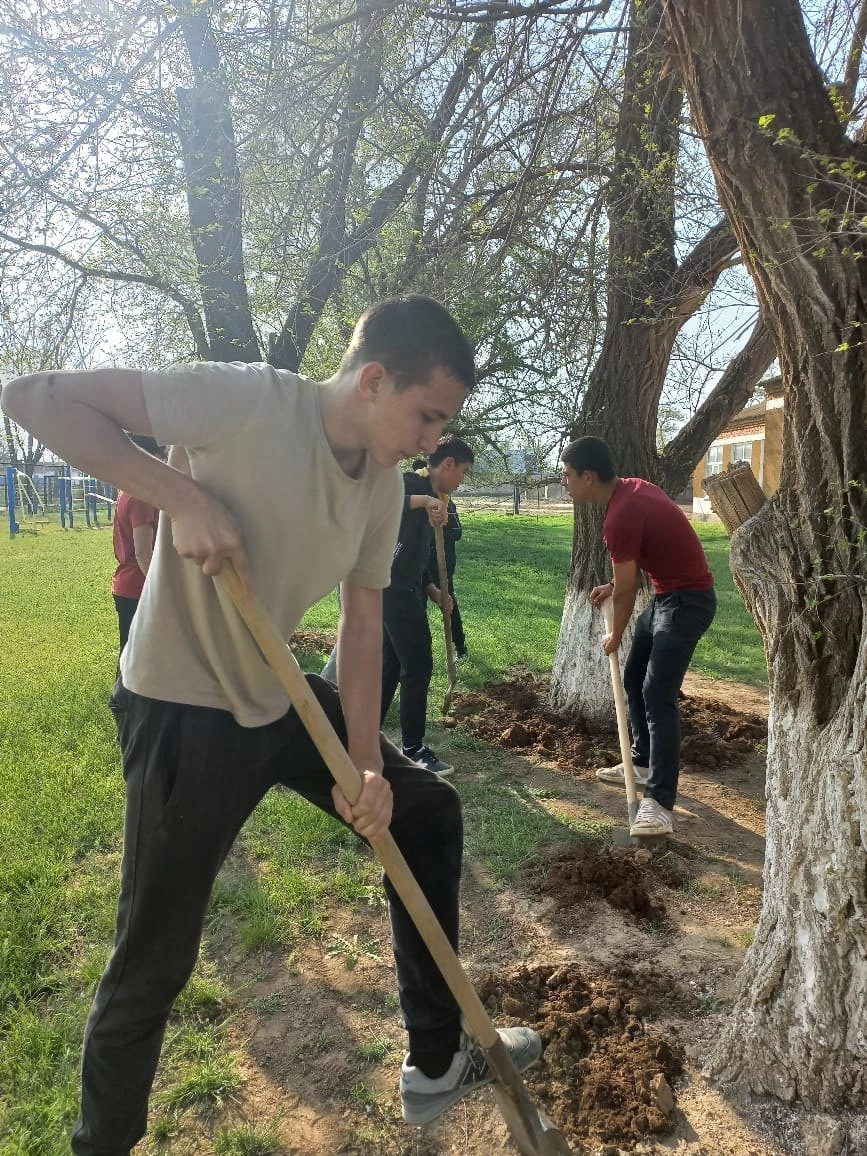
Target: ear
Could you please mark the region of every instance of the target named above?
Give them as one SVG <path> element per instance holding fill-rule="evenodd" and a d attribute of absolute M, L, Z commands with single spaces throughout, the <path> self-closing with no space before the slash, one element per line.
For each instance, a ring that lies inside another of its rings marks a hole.
<path fill-rule="evenodd" d="M 374 400 L 381 391 L 388 377 L 386 370 L 380 362 L 372 361 L 363 365 L 359 373 L 357 389 L 362 398 L 369 401 Z"/>

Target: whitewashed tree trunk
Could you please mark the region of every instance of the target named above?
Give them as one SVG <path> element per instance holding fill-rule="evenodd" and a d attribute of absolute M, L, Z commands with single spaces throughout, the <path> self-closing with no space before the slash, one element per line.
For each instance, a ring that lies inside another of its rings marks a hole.
<path fill-rule="evenodd" d="M 609 229 L 606 318 L 602 349 L 591 374 L 572 436 L 595 434 L 610 444 L 619 474 L 646 478 L 673 495 L 681 490 L 712 440 L 748 399 L 774 355 L 772 341 L 762 322 L 692 420 L 661 456 L 657 448 L 658 406 L 677 334 L 707 296 L 738 247 L 727 222 L 716 223 L 679 263 L 676 248 L 674 188 L 683 97 L 679 77 L 670 67 L 661 0 L 634 0 L 631 9 L 623 94 L 619 110 L 612 173 L 607 195 Z M 601 622 L 591 626 L 585 600 L 593 586 L 611 579 L 611 565 L 601 539 L 601 515 L 582 506 L 576 516 L 573 558 L 552 678 L 550 706 L 558 713 L 608 728 L 613 725 L 614 707 L 607 660 L 600 649 Z"/>
<path fill-rule="evenodd" d="M 776 338 L 784 390 L 784 440 L 781 488 L 772 502 L 737 531 L 732 542 L 732 571 L 762 633 L 768 658 L 771 704 L 767 780 L 767 856 L 763 900 L 757 933 L 741 971 L 734 1006 L 713 1056 L 719 1076 L 826 1112 L 867 1107 L 867 539 L 867 230 L 867 187 L 862 144 L 848 138 L 813 56 L 797 0 L 665 0 L 674 51 L 723 202 Z"/>
<path fill-rule="evenodd" d="M 548 705 L 556 713 L 565 717 L 578 716 L 592 729 L 612 729 L 616 724 L 609 661 L 600 648 L 605 631 L 603 615 L 593 608 L 586 593 L 570 585 L 566 597 L 557 648 L 553 664 L 551 689 Z M 632 640 L 633 628 L 631 623 L 619 650 L 621 672 Z"/>
<path fill-rule="evenodd" d="M 722 1080 L 748 1083 L 751 1089 L 827 1109 L 867 1102 L 867 629 L 867 583 L 852 625 L 860 634 L 855 667 L 842 696 L 827 720 L 818 723 L 816 706 L 827 690 L 806 671 L 796 679 L 785 654 L 772 663 L 767 776 L 767 841 L 763 903 L 757 930 L 741 971 L 734 1009 L 716 1048 L 712 1065 Z M 780 550 L 789 552 L 791 529 L 775 502 L 739 531 L 732 544 L 732 564 L 740 584 L 747 585 L 761 626 L 773 635 L 792 614 L 787 589 L 778 585 Z"/>

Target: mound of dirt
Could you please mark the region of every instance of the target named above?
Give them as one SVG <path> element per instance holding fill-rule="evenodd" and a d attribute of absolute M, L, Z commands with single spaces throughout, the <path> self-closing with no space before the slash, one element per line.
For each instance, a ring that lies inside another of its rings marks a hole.
<path fill-rule="evenodd" d="M 309 653 L 322 653 L 329 654 L 336 643 L 336 636 L 324 631 L 314 630 L 301 630 L 293 633 L 290 642 L 291 647 Z"/>
<path fill-rule="evenodd" d="M 672 867 L 653 865 L 648 852 L 639 849 L 614 853 L 609 848 L 595 849 L 571 846 L 553 852 L 547 862 L 545 876 L 537 888 L 541 893 L 554 898 L 556 910 L 573 907 L 592 899 L 604 899 L 612 906 L 642 919 L 661 920 L 667 915 L 665 901 L 656 893 L 661 885 L 671 888 L 682 886 L 687 877 Z"/>
<path fill-rule="evenodd" d="M 606 736 L 592 735 L 581 722 L 560 718 L 547 710 L 548 680 L 536 678 L 531 672 L 519 672 L 506 682 L 486 685 L 479 689 L 456 694 L 451 712 L 462 727 L 493 745 L 514 749 L 524 749 L 557 762 L 563 769 L 572 770 L 619 762 L 620 756 L 613 733 L 610 747 L 605 746 Z M 685 769 L 701 772 L 718 771 L 759 748 L 767 740 L 767 719 L 758 714 L 745 713 L 708 697 L 694 698 L 681 695 L 681 713 L 683 729 L 682 762 Z"/>
<path fill-rule="evenodd" d="M 527 1073 L 526 1082 L 532 1096 L 541 1103 L 571 1142 L 607 1145 L 612 1153 L 651 1134 L 670 1133 L 674 1128 L 675 1097 L 670 1084 L 682 1071 L 683 1051 L 676 1037 L 666 1038 L 648 1025 L 647 1018 L 653 1011 L 652 1003 L 632 980 L 631 974 L 614 979 L 589 977 L 573 967 L 521 967 L 509 976 L 487 973 L 477 983 L 479 994 L 492 1014 L 535 1027 L 545 1043 L 542 1061 Z"/>

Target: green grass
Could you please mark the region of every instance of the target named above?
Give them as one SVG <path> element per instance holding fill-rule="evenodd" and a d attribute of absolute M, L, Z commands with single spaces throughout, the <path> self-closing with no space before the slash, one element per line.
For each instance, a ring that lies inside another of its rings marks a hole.
<path fill-rule="evenodd" d="M 455 586 L 472 658 L 459 669 L 461 685 L 477 685 L 502 678 L 509 669 L 518 665 L 540 673 L 550 672 L 558 638 L 571 553 L 572 519 L 569 515 L 509 516 L 468 511 L 461 514 L 464 534 L 459 544 Z M 715 579 L 719 607 L 714 623 L 697 648 L 691 668 L 708 677 L 763 686 L 768 682 L 762 640 L 733 582 L 729 566 L 729 540 L 721 524 L 694 523 Z M 334 632 L 339 612 L 333 595 L 307 613 L 303 626 Z M 435 692 L 441 695 L 445 689 L 443 645 L 437 617 L 430 607 L 435 653 Z"/>
<path fill-rule="evenodd" d="M 117 626 L 109 589 L 113 560 L 110 531 L 48 528 L 0 542 L 0 810 L 0 1153 L 47 1156 L 66 1152 L 76 1108 L 80 1041 L 92 994 L 111 947 L 120 855 L 123 788 L 113 724 L 107 705 L 115 670 Z M 154 1100 L 161 1108 L 154 1131 L 171 1137 L 185 1116 L 231 1104 L 241 1089 L 238 1064 L 225 1039 L 236 1001 L 219 969 L 217 941 L 233 935 L 233 943 L 251 955 L 279 947 L 291 952 L 305 937 L 326 935 L 328 910 L 335 902 L 363 909 L 383 904 L 378 870 L 366 846 L 338 825 L 286 791 L 269 793 L 247 826 L 215 889 L 200 966 L 173 1014 Z M 503 678 L 516 664 L 544 674 L 550 669 L 558 634 L 571 542 L 571 519 L 564 517 L 510 517 L 467 512 L 456 577 L 473 659 L 461 667 L 462 685 Z M 511 878 L 550 837 L 595 838 L 605 834 L 600 824 L 571 824 L 556 816 L 556 803 L 490 776 L 466 786 L 468 847 L 495 880 Z M 728 542 L 719 527 L 699 526 L 719 584 L 720 615 L 696 656 L 696 668 L 715 677 L 761 682 L 765 676 L 761 644 L 727 572 Z M 215 1122 L 215 1152 L 267 1151 L 274 1142 L 270 1128 L 246 1131 Z M 331 630 L 338 612 L 333 595 L 308 613 L 304 627 Z M 364 937 L 344 944 L 324 938 L 324 948 L 346 958 L 379 950 Z M 444 687 L 441 636 L 434 628 L 438 680 L 430 700 L 436 705 Z M 454 741 L 478 752 L 482 745 L 455 735 Z"/>

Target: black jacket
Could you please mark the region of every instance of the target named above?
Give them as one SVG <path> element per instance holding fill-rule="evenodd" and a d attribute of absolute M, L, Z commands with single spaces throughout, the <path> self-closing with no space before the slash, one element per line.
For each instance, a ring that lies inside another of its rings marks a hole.
<path fill-rule="evenodd" d="M 432 581 L 438 585 L 428 568 L 428 560 L 434 539 L 434 531 L 429 521 L 428 509 L 422 508 L 410 509 L 410 498 L 414 495 L 436 496 L 428 476 L 413 472 L 406 472 L 403 476 L 405 495 L 403 513 L 391 571 L 391 586 L 404 589 L 417 588 L 423 590 Z"/>
<path fill-rule="evenodd" d="M 446 567 L 448 578 L 453 576 L 456 564 L 456 542 L 462 537 L 462 526 L 454 502 L 449 498 L 448 503 L 448 519 L 443 528 L 443 535 Z M 434 540 L 431 545 L 427 568 L 434 577 L 435 584 L 439 586 L 438 573 L 438 564 L 436 554 L 436 545 Z"/>

